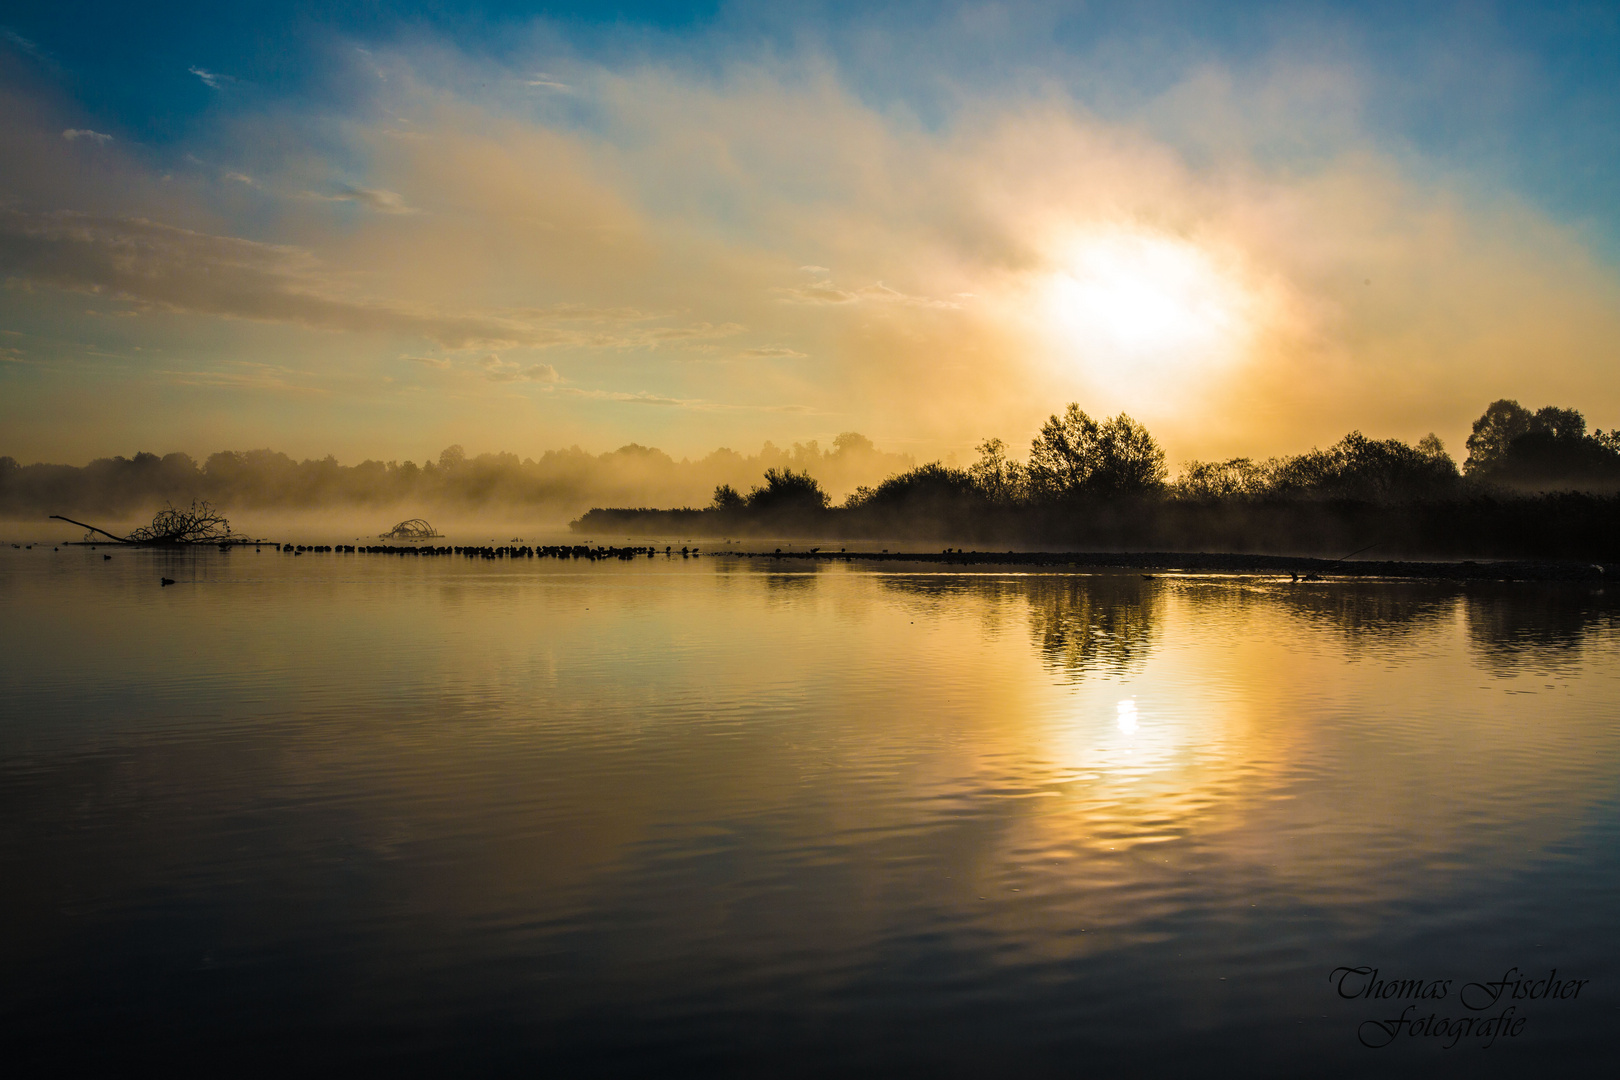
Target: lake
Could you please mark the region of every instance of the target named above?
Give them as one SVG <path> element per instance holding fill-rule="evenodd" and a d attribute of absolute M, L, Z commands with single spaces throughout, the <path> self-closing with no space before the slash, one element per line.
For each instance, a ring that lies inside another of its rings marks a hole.
<path fill-rule="evenodd" d="M 821 564 L 727 557 L 575 560 L 22 548 L 0 550 L 0 1036 L 23 1073 L 159 1062 L 175 1071 L 596 1074 L 1135 1075 L 1519 1075 L 1526 1067 L 1612 1065 L 1620 1016 L 1620 591 L 1588 585 L 1350 581 Z"/>

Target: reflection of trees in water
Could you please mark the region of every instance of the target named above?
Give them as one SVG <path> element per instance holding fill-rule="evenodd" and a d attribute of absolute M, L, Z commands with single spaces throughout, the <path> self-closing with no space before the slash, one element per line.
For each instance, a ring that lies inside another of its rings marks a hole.
<path fill-rule="evenodd" d="M 765 600 L 768 605 L 800 602 L 815 592 L 825 568 L 814 560 L 747 560 L 750 570 L 765 584 Z"/>
<path fill-rule="evenodd" d="M 887 577 L 882 579 L 884 589 L 903 594 L 934 615 L 946 608 L 959 611 L 969 606 L 988 634 L 1021 622 L 1019 608 L 1027 608 L 1030 633 L 1044 663 L 1054 671 L 1078 677 L 1090 674 L 1117 675 L 1139 667 L 1151 650 L 1163 596 L 1157 582 L 1143 581 L 1138 575 L 1040 575 L 996 577 L 942 573 Z"/>
<path fill-rule="evenodd" d="M 976 620 L 986 635 L 998 634 L 1010 620 L 1017 620 L 1017 607 L 1026 592 L 1021 577 L 1003 577 L 944 572 L 907 575 L 881 575 L 877 580 L 885 591 L 903 595 L 911 609 L 934 618 L 945 612 L 955 615 L 966 615 Z"/>
<path fill-rule="evenodd" d="M 1057 672 L 1077 677 L 1093 674 L 1120 675 L 1141 666 L 1153 647 L 1162 593 L 1153 583 L 1121 576 L 1026 578 L 1032 637 L 1045 663 Z"/>
<path fill-rule="evenodd" d="M 815 572 L 800 571 L 791 573 L 765 573 L 763 578 L 768 588 L 776 592 L 802 592 L 810 590 L 816 585 L 818 578 Z"/>
<path fill-rule="evenodd" d="M 735 576 L 741 579 L 763 580 L 769 588 L 790 590 L 811 588 L 825 570 L 824 566 L 813 560 L 742 559 L 710 556 L 709 561 L 721 576 Z"/>
<path fill-rule="evenodd" d="M 1585 645 L 1596 636 L 1613 628 L 1620 611 L 1620 598 L 1611 590 L 1593 589 L 1589 586 L 1521 583 L 1472 587 L 1467 598 L 1467 624 L 1469 640 L 1489 668 L 1504 674 L 1547 668 L 1554 669 L 1578 663 Z"/>
<path fill-rule="evenodd" d="M 1438 624 L 1455 608 L 1457 593 L 1453 587 L 1397 582 L 1339 582 L 1319 584 L 1284 583 L 1274 595 L 1280 596 L 1290 613 L 1310 621 L 1328 624 L 1348 637 L 1353 644 L 1379 645 L 1401 640 Z"/>

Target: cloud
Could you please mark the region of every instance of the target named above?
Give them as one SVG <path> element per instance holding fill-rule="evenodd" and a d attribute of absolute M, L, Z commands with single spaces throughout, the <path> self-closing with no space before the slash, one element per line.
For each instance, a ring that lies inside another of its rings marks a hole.
<path fill-rule="evenodd" d="M 67 212 L 37 213 L 0 209 L 0 259 L 17 281 L 93 294 L 108 294 L 151 309 L 300 325 L 318 330 L 418 336 L 452 349 L 491 347 L 653 349 L 661 344 L 728 336 L 744 329 L 740 324 L 647 325 L 658 317 L 638 311 L 564 304 L 553 308 L 473 309 L 360 296 L 307 249 L 198 232 L 144 219 Z"/>
<path fill-rule="evenodd" d="M 543 88 L 566 93 L 573 93 L 573 87 L 557 80 L 545 72 L 536 72 L 530 79 L 526 80 L 526 86 Z"/>
<path fill-rule="evenodd" d="M 805 358 L 808 354 L 783 346 L 763 346 L 743 350 L 737 354 L 740 358 L 751 359 L 792 359 Z"/>
<path fill-rule="evenodd" d="M 400 194 L 389 190 L 350 186 L 346 186 L 336 193 L 330 194 L 306 192 L 304 197 L 321 201 L 358 203 L 380 213 L 402 215 L 420 213 L 418 209 L 408 206 Z"/>
<path fill-rule="evenodd" d="M 585 389 L 562 387 L 559 392 L 570 396 L 634 404 L 641 404 L 670 407 L 691 407 L 703 404 L 694 400 L 677 398 L 644 392 L 634 393 L 596 389 Z"/>
<path fill-rule="evenodd" d="M 523 381 L 553 384 L 561 382 L 561 378 L 555 367 L 549 364 L 524 365 L 504 360 L 494 354 L 489 354 L 477 363 L 484 371 L 484 378 L 496 382 L 508 382 Z"/>
<path fill-rule="evenodd" d="M 44 59 L 45 55 L 36 43 L 8 28 L 0 27 L 0 37 L 22 51 L 37 58 Z"/>
<path fill-rule="evenodd" d="M 309 374 L 280 366 L 242 361 L 231 361 L 224 370 L 162 371 L 158 375 L 173 385 L 211 389 L 242 390 L 299 397 L 330 396 L 332 389 L 309 385 Z"/>
<path fill-rule="evenodd" d="M 864 302 L 953 309 L 962 306 L 956 301 L 910 295 L 891 288 L 879 282 L 853 289 L 844 289 L 834 286 L 829 279 L 801 286 L 781 287 L 776 289 L 777 294 L 786 301 L 805 304 L 851 304 Z M 958 297 L 972 294 L 956 293 Z"/>
<path fill-rule="evenodd" d="M 646 331 L 646 337 L 650 344 L 669 342 L 696 341 L 728 337 L 743 332 L 747 327 L 737 323 L 726 323 L 717 325 L 705 322 L 683 326 L 653 328 Z"/>
<path fill-rule="evenodd" d="M 88 129 L 70 129 L 62 131 L 62 138 L 71 142 L 83 138 L 100 144 L 104 144 L 113 140 L 113 136 Z"/>
<path fill-rule="evenodd" d="M 207 86 L 213 89 L 222 89 L 224 84 L 237 82 L 233 77 L 208 71 L 196 66 L 188 68 L 189 73 L 195 75 Z"/>
<path fill-rule="evenodd" d="M 160 193 L 133 159 L 99 192 L 52 122 L 39 140 L 0 144 L 11 160 L 44 161 L 44 142 L 77 186 L 54 203 L 33 196 L 0 208 L 0 266 L 15 285 L 123 297 L 134 310 L 307 328 L 332 336 L 309 347 L 337 368 L 408 362 L 453 373 L 459 401 L 499 401 L 489 383 L 527 382 L 531 411 L 488 422 L 522 438 L 536 408 L 588 441 L 600 415 L 577 407 L 586 397 L 710 412 L 719 439 L 825 437 L 814 429 L 750 427 L 753 412 L 837 415 L 837 424 L 948 451 L 996 434 L 1018 444 L 1068 400 L 1095 414 L 1128 410 L 1183 455 L 1285 452 L 1336 438 L 1350 428 L 1412 437 L 1439 428 L 1454 445 L 1490 396 L 1578 405 L 1606 429 L 1620 412 L 1617 276 L 1576 231 L 1471 177 L 1456 178 L 1406 145 L 1386 150 L 1358 123 L 1358 83 L 1348 74 L 1306 63 L 1265 76 L 1200 67 L 1099 117 L 1061 83 L 969 90 L 922 121 L 902 107 L 876 107 L 828 61 L 733 54 L 697 71 L 650 61 L 587 66 L 554 80 L 533 56 L 502 71 L 442 43 L 352 58 L 387 68 L 387 83 L 366 76 L 348 112 L 242 111 L 198 154 L 241 167 L 265 198 L 250 211 L 204 179 L 182 176 Z M 1196 319 L 1242 323 L 1220 349 L 1148 355 L 1131 330 L 1185 312 L 1120 266 L 1092 267 L 1087 253 L 1119 235 L 1191 252 L 1222 288 L 1190 298 Z M 590 87 L 589 111 L 544 107 L 522 84 Z M 377 424 L 434 424 L 460 407 L 444 396 Z M 1078 276 L 1125 284 L 1065 308 L 1060 285 Z M 285 345 L 246 324 L 227 332 L 238 350 Z M 711 429 L 668 421 L 672 440 Z M 329 202 L 365 208 L 334 223 Z M 596 385 L 589 391 L 563 383 L 558 368 Z M 684 363 L 702 353 L 747 363 Z"/>
<path fill-rule="evenodd" d="M 224 173 L 224 179 L 249 185 L 253 185 L 254 181 L 252 177 L 240 172 L 233 172 Z"/>

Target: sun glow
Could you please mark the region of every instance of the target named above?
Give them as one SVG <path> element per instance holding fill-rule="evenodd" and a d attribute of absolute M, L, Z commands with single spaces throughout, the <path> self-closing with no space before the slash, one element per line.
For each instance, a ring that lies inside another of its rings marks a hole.
<path fill-rule="evenodd" d="M 1061 361 L 1082 364 L 1091 376 L 1105 382 L 1140 383 L 1143 377 L 1189 376 L 1227 365 L 1239 355 L 1250 333 L 1250 301 L 1246 289 L 1205 250 L 1178 238 L 1136 232 L 1119 231 L 1086 234 L 1063 247 L 1044 286 L 1044 317 Z"/>

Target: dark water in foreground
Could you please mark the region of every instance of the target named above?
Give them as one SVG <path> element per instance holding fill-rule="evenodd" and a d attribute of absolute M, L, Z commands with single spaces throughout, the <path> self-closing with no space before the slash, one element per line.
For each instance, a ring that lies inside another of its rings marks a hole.
<path fill-rule="evenodd" d="M 0 555 L 0 1039 L 19 1076 L 87 1062 L 159 1061 L 176 1069 L 653 1074 L 1223 1075 L 1494 1075 L 1559 1064 L 1597 1076 L 1620 1055 L 1620 594 L 1584 587 L 882 571 L 712 559 L 577 564 L 325 555 L 101 553 L 38 549 Z M 1377 967 L 1381 979 L 1451 980 L 1446 999 L 1418 1001 L 1409 1018 L 1524 1017 L 1516 1036 L 1400 1036 L 1379 1050 L 1357 1042 L 1413 1001 L 1343 1000 L 1328 976 L 1340 965 Z M 1515 968 L 1535 979 L 1587 980 L 1576 999 L 1509 1001 L 1472 1012 L 1458 996 Z"/>

